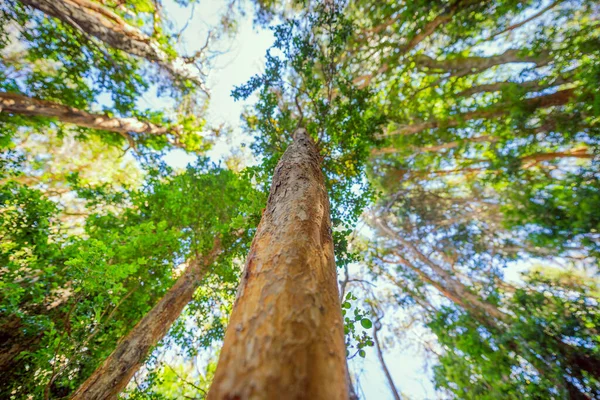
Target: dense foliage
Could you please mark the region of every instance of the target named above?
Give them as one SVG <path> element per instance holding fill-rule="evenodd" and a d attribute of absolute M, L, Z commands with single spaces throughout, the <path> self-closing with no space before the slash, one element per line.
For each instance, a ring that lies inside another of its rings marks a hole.
<path fill-rule="evenodd" d="M 253 1 L 257 26 L 269 26 L 276 41 L 266 54 L 264 71 L 232 90 L 232 97 L 247 104 L 242 127 L 254 140 L 249 146 L 257 162 L 240 172 L 224 168 L 201 155 L 210 145 L 204 113 L 209 95 L 205 86 L 210 40 L 193 55 L 179 54 L 181 32 L 167 17 L 160 2 L 142 0 L 83 2 L 126 27 L 165 58 L 125 51 L 69 18 L 43 12 L 42 2 L 7 0 L 0 7 L 0 398 L 66 398 L 99 367 L 119 342 L 171 287 L 191 259 L 211 252 L 218 241 L 221 251 L 190 302 L 127 390 L 129 398 L 204 398 L 214 372 L 218 344 L 224 335 L 243 261 L 261 215 L 275 167 L 297 128 L 305 127 L 319 149 L 329 196 L 349 360 L 370 356 L 370 347 L 376 345 L 391 388 L 395 388 L 376 335 L 397 341 L 416 326 L 437 339 L 427 350 L 433 362 L 434 384 L 440 396 L 471 399 L 556 398 L 600 398 L 600 377 L 598 257 L 600 212 L 598 156 L 600 109 L 600 9 L 596 1 L 493 0 L 405 1 Z M 184 170 L 170 169 L 162 157 L 175 150 L 192 152 L 197 159 Z M 228 1 L 220 30 L 234 27 L 234 5 L 246 10 L 246 2 Z M 147 95 L 159 99 L 160 109 L 143 109 Z M 196 71 L 196 80 L 175 71 Z M 177 1 L 178 5 L 195 7 L 194 2 Z M 516 268 L 527 270 L 514 279 Z"/>
<path fill-rule="evenodd" d="M 202 254 L 212 249 L 214 238 L 220 236 L 223 248 L 227 249 L 211 271 L 210 281 L 218 282 L 218 290 L 233 291 L 228 282 L 235 282 L 238 272 L 233 259 L 243 255 L 256 222 L 256 214 L 264 199 L 259 193 L 254 194 L 248 181 L 237 177 L 231 172 L 212 167 L 205 163 L 191 167 L 182 174 L 170 176 L 153 172 L 138 191 L 112 193 L 107 187 L 77 187 L 96 210 L 87 215 L 84 235 L 72 235 L 62 232 L 56 220 L 58 209 L 55 203 L 45 199 L 41 192 L 10 182 L 2 187 L 2 260 L 4 268 L 2 289 L 3 331 L 3 349 L 16 359 L 5 361 L 6 372 L 15 375 L 9 382 L 16 385 L 3 388 L 3 395 L 31 393 L 40 396 L 47 390 L 54 396 L 63 396 L 78 386 L 113 349 L 116 343 L 149 309 L 173 282 L 178 267 L 195 254 Z M 222 322 L 215 314 L 214 323 L 207 334 L 216 340 L 223 335 Z M 211 300 L 212 293 L 205 293 L 194 300 L 196 309 Z M 185 341 L 187 332 L 175 329 L 176 340 Z M 114 211 L 108 207 L 111 203 L 116 205 Z M 70 179 L 77 186 L 77 177 Z M 242 236 L 237 233 L 241 228 L 244 232 Z"/>

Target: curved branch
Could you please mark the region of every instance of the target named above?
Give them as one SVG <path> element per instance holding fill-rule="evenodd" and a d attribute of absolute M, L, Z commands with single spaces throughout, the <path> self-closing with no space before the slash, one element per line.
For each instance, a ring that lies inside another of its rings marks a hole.
<path fill-rule="evenodd" d="M 533 55 L 523 54 L 523 49 L 509 49 L 502 53 L 488 57 L 480 56 L 461 57 L 450 59 L 439 60 L 424 54 L 414 55 L 413 60 L 417 66 L 424 67 L 435 70 L 440 70 L 444 72 L 449 72 L 452 76 L 480 72 L 494 66 L 511 63 L 534 63 L 538 68 L 547 64 L 551 61 L 550 51 L 545 50 Z"/>
<path fill-rule="evenodd" d="M 442 150 L 454 148 L 458 147 L 464 143 L 494 142 L 498 140 L 496 137 L 488 135 L 484 135 L 471 138 L 468 138 L 451 142 L 445 143 L 438 145 L 427 146 L 421 147 L 411 146 L 410 149 L 419 152 L 436 152 Z M 400 152 L 398 151 L 402 150 L 394 147 L 383 148 L 375 149 L 370 153 L 374 155 L 389 154 Z"/>
<path fill-rule="evenodd" d="M 102 5 L 88 0 L 21 0 L 24 4 L 39 10 L 48 15 L 56 18 L 69 25 L 86 36 L 93 36 L 111 47 L 156 63 L 175 77 L 192 81 L 205 91 L 203 79 L 192 63 L 187 61 L 184 57 L 170 56 L 162 47 L 160 43 L 137 28 L 129 24 L 121 17 Z"/>
<path fill-rule="evenodd" d="M 558 0 L 550 4 L 538 12 L 534 14 L 528 18 L 520 22 L 511 25 L 500 31 L 493 34 L 485 39 L 483 41 L 488 41 L 500 35 L 518 28 L 535 19 L 536 19 L 544 14 L 548 11 L 557 6 L 562 0 Z"/>
<path fill-rule="evenodd" d="M 130 133 L 135 133 L 155 135 L 162 135 L 171 134 L 178 136 L 181 132 L 181 127 L 178 126 L 172 127 L 161 126 L 150 122 L 131 117 L 122 118 L 90 113 L 82 110 L 50 101 L 33 98 L 18 94 L 9 92 L 0 92 L 0 112 L 5 113 L 44 118 L 54 118 L 63 123 L 68 123 L 88 128 L 113 132 L 121 134 L 131 142 L 131 138 Z"/>

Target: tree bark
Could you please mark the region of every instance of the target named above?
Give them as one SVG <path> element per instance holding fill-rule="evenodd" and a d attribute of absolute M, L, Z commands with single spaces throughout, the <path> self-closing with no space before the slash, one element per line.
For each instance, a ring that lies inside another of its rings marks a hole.
<path fill-rule="evenodd" d="M 211 264 L 215 261 L 220 251 L 220 243 L 216 238 L 214 247 L 207 256 L 196 258 L 190 261 L 188 266 L 173 286 L 163 297 L 119 343 L 111 354 L 76 391 L 72 396 L 70 400 L 97 400 L 116 399 L 118 394 L 123 390 L 135 373 L 139 370 L 150 351 L 166 334 L 185 306 L 189 303 Z"/>
<path fill-rule="evenodd" d="M 130 117 L 126 118 L 110 117 L 106 115 L 89 113 L 85 111 L 53 102 L 29 97 L 19 94 L 8 92 L 0 92 L 0 112 L 45 118 L 56 118 L 59 122 L 74 124 L 83 127 L 113 132 L 118 133 L 126 137 L 129 141 L 133 140 L 129 133 L 137 133 L 155 135 L 162 135 L 171 134 L 175 136 L 180 134 L 180 127 L 167 127 L 158 125 L 145 121 Z"/>
<path fill-rule="evenodd" d="M 121 17 L 102 5 L 88 0 L 22 0 L 23 3 L 39 10 L 50 16 L 57 18 L 81 33 L 87 37 L 92 36 L 111 47 L 156 63 L 175 77 L 191 80 L 196 84 L 203 88 L 203 80 L 193 63 L 181 57 L 173 57 L 166 53 L 162 48 L 160 43 L 137 28 L 129 24 Z"/>
<path fill-rule="evenodd" d="M 314 143 L 302 127 L 295 132 L 293 143 L 289 146 L 276 167 L 268 202 L 249 253 L 212 386 L 208 395 L 208 400 L 284 399 L 345 400 L 349 397 L 342 316 L 336 278 L 329 204 L 321 167 L 321 158 Z"/>

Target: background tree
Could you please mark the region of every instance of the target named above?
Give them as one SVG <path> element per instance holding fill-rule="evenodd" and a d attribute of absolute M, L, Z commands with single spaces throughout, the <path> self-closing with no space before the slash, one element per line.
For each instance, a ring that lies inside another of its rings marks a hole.
<path fill-rule="evenodd" d="M 204 73 L 191 65 L 209 66 L 208 46 L 189 56 L 176 53 L 180 35 L 164 17 L 161 3 L 68 1 L 56 6 L 41 0 L 2 3 L 0 95 L 2 230 L 2 267 L 7 296 L 0 298 L 0 333 L 4 339 L 0 366 L 11 371 L 0 383 L 2 394 L 47 398 L 68 396 L 90 376 L 102 383 L 103 361 L 121 363 L 123 354 L 135 354 L 118 385 L 118 390 L 138 367 L 127 395 L 133 398 L 203 397 L 216 365 L 213 351 L 202 360 L 207 369 L 189 365 L 223 336 L 238 277 L 242 287 L 211 394 L 247 395 L 252 390 L 241 377 L 268 367 L 285 383 L 288 367 L 322 344 L 316 333 L 335 325 L 337 372 L 344 370 L 338 300 L 344 324 L 347 357 L 357 363 L 376 343 L 380 360 L 389 360 L 387 343 L 424 345 L 432 356 L 439 395 L 461 398 L 590 398 L 599 397 L 597 325 L 597 223 L 598 5 L 590 1 L 561 1 L 313 2 L 255 1 L 258 23 L 274 25 L 275 44 L 266 57 L 265 71 L 232 93 L 253 102 L 243 117 L 257 164 L 238 175 L 201 160 L 182 173 L 165 168 L 160 159 L 175 147 L 202 153 L 211 142 L 201 133 L 205 102 Z M 304 243 L 298 235 L 303 227 L 323 240 L 295 258 L 294 266 L 322 266 L 328 273 L 325 323 L 318 325 L 300 305 L 311 301 L 278 301 L 311 292 L 298 279 L 279 296 L 253 303 L 275 279 L 258 260 L 271 250 L 276 227 L 282 228 L 278 243 Z M 278 304 L 277 313 L 308 326 L 307 345 L 288 352 L 289 363 L 276 349 L 305 331 L 280 325 L 277 333 L 253 348 L 277 352 L 262 364 L 264 352 L 242 364 L 235 338 L 260 332 L 270 314 L 259 312 L 270 304 Z M 176 283 L 199 274 L 178 271 L 215 247 L 215 236 L 225 245 L 217 261 L 179 297 Z M 306 217 L 306 225 L 276 218 L 300 186 L 308 190 L 288 214 L 302 219 L 330 201 L 331 220 Z M 244 275 L 237 270 L 267 193 L 272 192 Z M 140 110 L 140 98 L 155 91 L 171 104 L 162 110 Z M 326 386 L 342 397 L 348 384 L 338 373 Z M 334 285 L 331 246 L 342 274 L 340 299 Z M 158 331 L 155 316 L 165 303 L 176 306 Z M 308 262 L 303 256 L 322 252 L 330 262 Z M 355 230 L 365 206 L 373 205 L 361 219 L 369 226 Z M 309 382 L 321 382 L 327 374 L 306 375 Z M 529 271 L 515 280 L 513 271 L 526 265 Z M 161 345 L 182 356 L 170 361 Z M 316 371 L 328 363 L 314 356 Z M 311 162 L 293 164 L 304 156 Z"/>

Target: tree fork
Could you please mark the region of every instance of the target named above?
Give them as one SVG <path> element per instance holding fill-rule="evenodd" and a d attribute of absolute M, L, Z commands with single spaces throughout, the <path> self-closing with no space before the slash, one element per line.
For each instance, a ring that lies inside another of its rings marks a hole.
<path fill-rule="evenodd" d="M 149 352 L 166 334 L 183 309 L 191 300 L 195 291 L 199 286 L 209 267 L 216 259 L 221 250 L 219 239 L 215 239 L 213 248 L 208 255 L 191 260 L 183 273 L 163 297 L 119 343 L 111 354 L 77 390 L 72 396 L 70 400 L 97 400 L 116 399 L 118 394 L 124 389 L 134 374 L 138 371 Z"/>
<path fill-rule="evenodd" d="M 208 395 L 208 400 L 285 399 L 335 399 L 346 400 L 349 396 L 342 316 L 337 285 L 328 197 L 321 168 L 321 158 L 316 146 L 304 129 L 300 128 L 295 132 L 293 142 L 287 149 L 275 169 L 269 199 L 250 250 L 225 338 L 213 383 Z"/>

